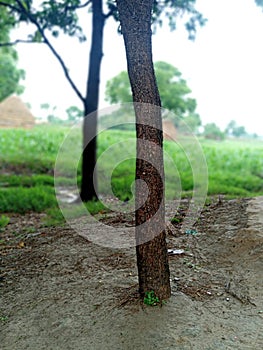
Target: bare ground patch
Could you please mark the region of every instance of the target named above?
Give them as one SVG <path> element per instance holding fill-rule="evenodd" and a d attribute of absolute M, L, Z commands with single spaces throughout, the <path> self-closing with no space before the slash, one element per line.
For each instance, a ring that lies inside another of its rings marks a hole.
<path fill-rule="evenodd" d="M 99 246 L 81 237 L 69 227 L 43 228 L 41 221 L 43 214 L 12 215 L 10 223 L 1 234 L 1 307 L 0 311 L 1 323 L 1 350 L 30 349 L 117 349 L 206 349 L 249 349 L 253 350 L 262 349 L 263 341 L 262 325 L 263 321 L 262 273 L 263 269 L 262 252 L 263 248 L 262 198 L 250 200 L 244 199 L 218 202 L 206 207 L 195 227 L 197 235 L 187 234 L 180 231 L 180 223 L 175 229 L 175 234 L 168 231 L 168 249 L 182 249 L 184 253 L 170 256 L 172 296 L 168 302 L 161 307 L 145 307 L 138 298 L 135 249 L 112 249 Z M 118 217 L 117 222 L 115 216 L 107 218 L 108 224 L 120 226 L 132 223 L 132 218 Z M 183 217 L 184 206 L 180 210 Z"/>

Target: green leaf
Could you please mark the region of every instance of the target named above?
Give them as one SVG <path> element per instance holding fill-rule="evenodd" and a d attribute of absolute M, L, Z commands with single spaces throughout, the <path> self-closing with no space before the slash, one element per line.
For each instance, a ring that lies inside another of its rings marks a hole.
<path fill-rule="evenodd" d="M 34 34 L 32 38 L 33 43 L 34 42 L 38 42 L 39 43 L 43 41 L 43 39 L 41 34 L 38 29 Z"/>
<path fill-rule="evenodd" d="M 52 34 L 56 39 L 59 35 L 59 31 L 57 30 L 53 30 L 52 33 Z"/>

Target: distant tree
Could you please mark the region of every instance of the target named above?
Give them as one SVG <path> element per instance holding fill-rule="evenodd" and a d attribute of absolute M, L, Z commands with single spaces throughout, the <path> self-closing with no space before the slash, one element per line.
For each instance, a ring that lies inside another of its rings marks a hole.
<path fill-rule="evenodd" d="M 127 71 L 123 71 L 111 79 L 107 81 L 106 85 L 105 96 L 105 100 L 109 102 L 111 104 L 123 103 L 127 103 L 132 102 L 132 95 L 131 88 Z"/>
<path fill-rule="evenodd" d="M 61 124 L 63 122 L 59 117 L 55 115 L 55 112 L 57 108 L 56 106 L 51 107 L 49 103 L 44 103 L 40 105 L 40 108 L 45 111 L 45 117 L 49 123 L 56 124 Z"/>
<path fill-rule="evenodd" d="M 19 85 L 20 80 L 24 79 L 26 73 L 21 69 L 17 68 L 18 62 L 17 52 L 11 47 L 7 46 L 5 47 L 0 47 L 0 101 L 1 101 L 13 93 L 19 94 L 23 92 L 23 86 Z M 9 34 L 14 22 L 13 16 L 10 16 L 6 8 L 0 6 L 0 41 L 9 41 Z"/>
<path fill-rule="evenodd" d="M 225 131 L 228 135 L 232 135 L 233 130 L 237 125 L 235 120 L 231 120 L 228 124 L 225 130 Z"/>
<path fill-rule="evenodd" d="M 228 124 L 226 128 L 226 134 L 230 136 L 239 137 L 246 135 L 247 133 L 244 126 L 238 126 L 236 122 L 237 121 L 231 120 Z"/>
<path fill-rule="evenodd" d="M 247 133 L 244 126 L 238 126 L 234 128 L 232 132 L 233 136 L 238 137 L 245 136 Z"/>
<path fill-rule="evenodd" d="M 179 70 L 170 64 L 165 62 L 159 61 L 154 64 L 155 72 L 162 103 L 162 106 L 175 113 L 175 117 L 174 122 L 176 126 L 184 128 L 184 123 L 179 123 L 182 119 L 192 130 L 196 130 L 201 124 L 200 116 L 195 112 L 196 106 L 196 100 L 188 96 L 191 92 L 191 91 Z M 125 70 L 107 82 L 105 96 L 106 96 L 106 100 L 113 104 L 118 103 L 132 102 L 132 95 L 128 75 Z"/>
<path fill-rule="evenodd" d="M 182 78 L 182 74 L 177 68 L 172 65 L 165 62 L 156 62 L 155 67 L 156 77 L 158 85 L 160 92 L 161 99 L 163 107 L 173 112 L 178 117 L 178 121 L 175 121 L 178 127 L 179 120 L 190 114 L 194 113 L 196 106 L 196 100 L 190 97 L 191 89 L 187 86 L 187 82 Z"/>
<path fill-rule="evenodd" d="M 20 69 L 17 68 L 17 62 L 12 54 L 8 53 L 5 53 L 0 50 L 0 101 L 1 101 L 13 93 L 20 94 L 23 92 L 24 88 L 19 84 L 20 80 L 24 78 L 24 71 Z"/>
<path fill-rule="evenodd" d="M 208 139 L 221 140 L 225 139 L 225 133 L 221 131 L 219 127 L 214 123 L 209 123 L 204 126 L 203 136 Z"/>
<path fill-rule="evenodd" d="M 76 106 L 72 106 L 68 108 L 67 107 L 66 112 L 68 117 L 68 121 L 73 122 L 80 121 L 83 116 L 83 112 Z"/>
<path fill-rule="evenodd" d="M 51 108 L 49 103 L 42 103 L 40 106 L 41 109 L 45 110 L 49 110 Z"/>
<path fill-rule="evenodd" d="M 199 129 L 199 128 L 202 124 L 199 114 L 195 113 L 192 113 L 179 120 L 178 125 L 179 130 L 182 132 L 189 133 L 189 131 L 192 132 L 197 133 Z"/>
<path fill-rule="evenodd" d="M 51 114 L 47 116 L 47 119 L 50 124 L 63 124 L 64 122 L 63 120 L 58 117 L 54 115 Z"/>
<path fill-rule="evenodd" d="M 9 35 L 12 28 L 13 28 L 15 21 L 14 17 L 12 15 L 5 6 L 0 6 L 0 43 L 3 42 L 8 42 L 10 39 Z M 10 47 L 8 46 L 7 46 L 3 49 L 6 51 L 10 51 Z"/>

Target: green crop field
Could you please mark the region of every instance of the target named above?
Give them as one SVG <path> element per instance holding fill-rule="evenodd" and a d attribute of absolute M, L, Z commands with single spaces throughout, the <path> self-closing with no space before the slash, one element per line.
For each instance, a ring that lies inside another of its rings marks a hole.
<path fill-rule="evenodd" d="M 195 175 L 198 174 L 198 181 L 208 181 L 208 196 L 220 194 L 230 197 L 243 197 L 263 195 L 263 141 L 248 141 L 226 140 L 221 142 L 199 139 L 201 147 L 198 154 L 196 143 L 186 137 L 180 142 L 165 141 L 164 145 L 165 155 L 166 197 L 171 199 L 183 196 L 190 196 L 197 185 Z M 31 130 L 5 129 L 0 129 L 0 212 L 12 212 L 41 211 L 57 207 L 54 186 L 54 167 L 60 147 L 65 137 L 71 131 L 67 126 L 38 126 Z M 135 144 L 134 133 L 130 131 L 108 130 L 98 135 L 98 158 L 99 192 L 103 195 L 109 194 L 109 187 L 111 187 L 114 194 L 121 199 L 128 199 L 132 197 L 132 188 L 135 172 Z M 81 130 L 75 130 L 68 141 L 70 151 L 65 153 L 60 166 L 61 172 L 57 175 L 56 184 L 67 187 L 71 185 L 76 181 L 72 176 L 71 161 L 75 154 L 80 154 L 81 144 Z M 78 164 L 78 184 L 80 181 L 80 168 Z M 204 164 L 207 164 L 207 174 L 204 170 Z M 102 208 L 96 204 L 96 210 Z"/>

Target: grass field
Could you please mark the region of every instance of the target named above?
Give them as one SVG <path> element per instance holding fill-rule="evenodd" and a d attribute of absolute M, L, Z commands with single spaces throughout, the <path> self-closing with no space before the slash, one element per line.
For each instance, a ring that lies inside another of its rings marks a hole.
<path fill-rule="evenodd" d="M 54 188 L 54 166 L 61 143 L 69 131 L 69 127 L 38 126 L 31 130 L 7 129 L 0 129 L 0 212 L 11 212 L 42 211 L 57 206 Z M 246 141 L 228 140 L 220 142 L 199 139 L 206 160 L 208 171 L 208 195 L 223 194 L 230 197 L 263 195 L 263 141 Z M 107 195 L 109 184 L 107 178 L 112 171 L 111 184 L 114 194 L 122 199 L 132 198 L 131 185 L 134 181 L 135 165 L 135 146 L 134 133 L 127 131 L 109 130 L 99 135 L 98 142 L 98 156 L 101 156 L 98 169 L 99 179 L 99 192 Z M 185 149 L 173 142 L 166 141 L 164 146 L 165 152 L 166 194 L 167 198 L 172 198 L 191 195 L 193 188 L 193 172 L 199 172 L 199 160 L 194 157 L 190 162 L 186 154 Z M 70 175 L 70 153 L 63 163 L 63 170 L 57 179 L 56 183 L 62 186 L 69 186 L 75 182 Z M 71 150 L 81 146 L 81 133 L 75 132 L 71 141 Z M 119 159 L 123 159 L 128 158 L 115 167 Z M 78 183 L 80 180 L 80 173 L 78 169 Z"/>

